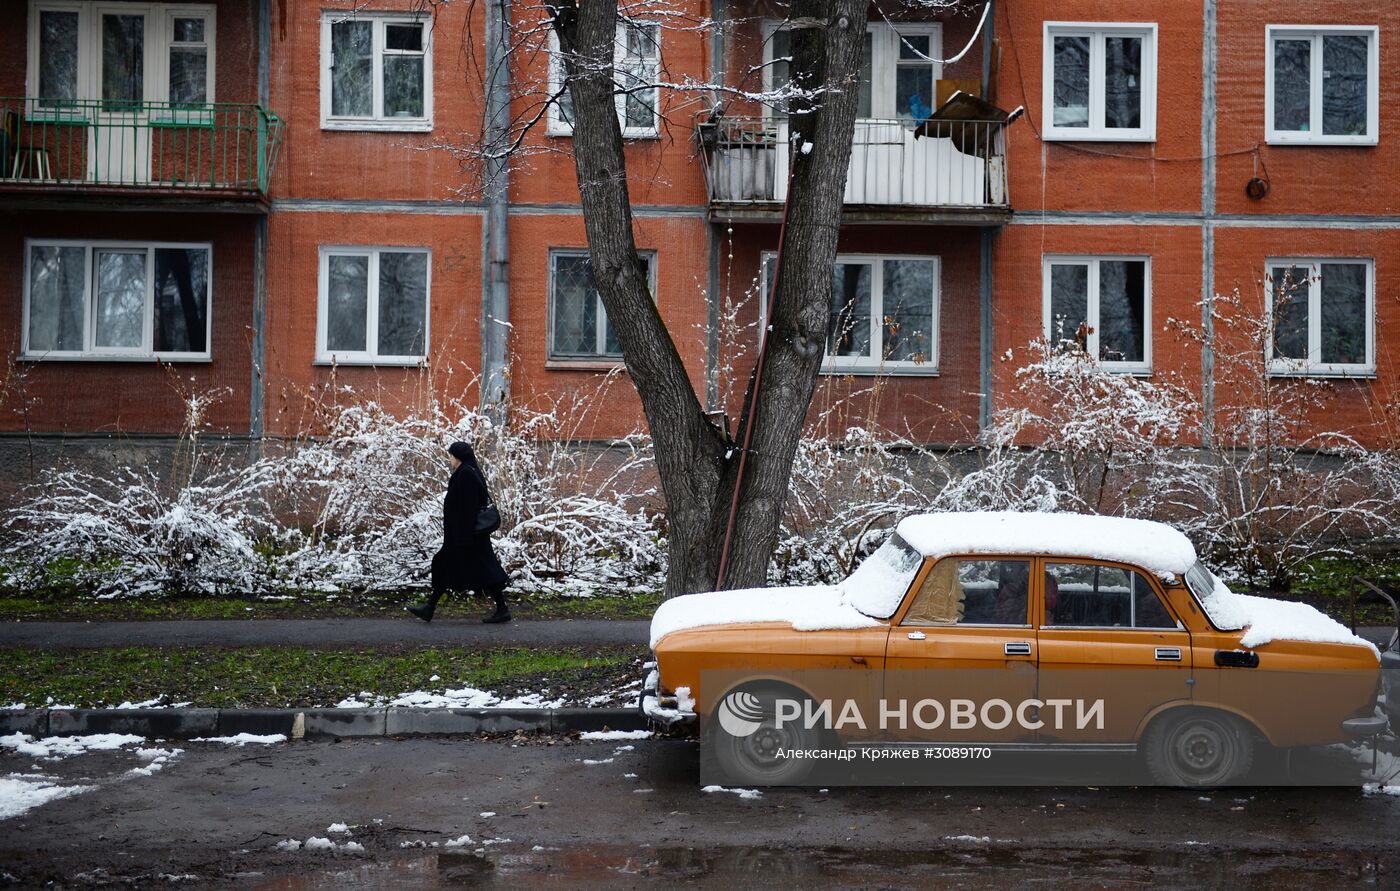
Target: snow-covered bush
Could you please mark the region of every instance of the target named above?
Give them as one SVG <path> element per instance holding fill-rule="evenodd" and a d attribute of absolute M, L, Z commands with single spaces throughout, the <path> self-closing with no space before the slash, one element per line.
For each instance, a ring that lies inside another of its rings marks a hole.
<path fill-rule="evenodd" d="M 1214 436 L 1193 462 L 1183 462 L 1173 478 L 1173 497 L 1186 507 L 1173 518 L 1209 558 L 1246 583 L 1286 589 L 1303 564 L 1319 556 L 1353 556 L 1357 543 L 1393 535 L 1399 522 L 1394 499 L 1386 494 L 1386 473 L 1396 460 L 1393 449 L 1368 450 L 1349 434 L 1327 426 L 1339 390 L 1332 380 L 1278 375 L 1269 362 L 1271 320 L 1261 308 L 1262 296 L 1248 304 L 1237 293 L 1212 300 L 1213 336 L 1217 390 Z M 1205 336 L 1190 324 L 1174 320 L 1169 325 L 1192 344 Z"/>

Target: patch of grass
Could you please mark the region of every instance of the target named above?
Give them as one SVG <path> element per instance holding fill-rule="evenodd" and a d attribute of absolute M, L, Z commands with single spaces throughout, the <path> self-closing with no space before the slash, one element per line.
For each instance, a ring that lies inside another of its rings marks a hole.
<path fill-rule="evenodd" d="M 1353 581 L 1358 576 L 1375 584 L 1400 601 L 1400 556 L 1376 559 L 1356 558 L 1320 558 L 1310 561 L 1302 567 L 1293 584 L 1293 596 L 1317 607 L 1342 622 L 1349 622 L 1351 617 L 1351 597 L 1361 587 Z M 1391 625 L 1396 620 L 1388 604 L 1377 602 L 1357 604 L 1357 624 L 1368 625 Z"/>
<path fill-rule="evenodd" d="M 77 651 L 14 649 L 0 651 L 0 704 L 22 702 L 34 707 L 51 702 L 75 706 L 104 706 L 165 696 L 165 704 L 185 702 L 204 707 L 328 706 L 360 693 L 391 696 L 415 690 L 439 690 L 469 686 L 507 694 L 548 690 L 551 697 L 567 694 L 581 698 L 612 689 L 636 677 L 641 654 L 636 648 L 527 647 L 480 650 L 450 648 L 411 650 L 314 650 L 287 647 L 212 649 L 140 647 Z"/>

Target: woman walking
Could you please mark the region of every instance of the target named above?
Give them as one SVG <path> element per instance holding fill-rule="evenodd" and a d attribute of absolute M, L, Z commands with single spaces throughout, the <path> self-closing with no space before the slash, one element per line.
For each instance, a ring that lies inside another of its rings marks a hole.
<path fill-rule="evenodd" d="M 454 468 L 444 500 L 444 544 L 432 560 L 432 595 L 425 603 L 406 607 L 409 612 L 425 621 L 431 622 L 437 604 L 447 591 L 473 591 L 490 593 L 495 603 L 494 612 L 482 621 L 490 624 L 506 622 L 512 618 L 503 597 L 508 577 L 493 551 L 489 532 L 478 533 L 478 515 L 490 502 L 485 481 L 472 449 L 466 442 L 457 441 L 447 447 Z"/>

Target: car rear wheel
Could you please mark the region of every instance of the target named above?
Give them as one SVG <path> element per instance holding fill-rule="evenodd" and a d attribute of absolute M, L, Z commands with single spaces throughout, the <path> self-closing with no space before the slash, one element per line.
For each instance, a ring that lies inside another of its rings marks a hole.
<path fill-rule="evenodd" d="M 745 687 L 729 692 L 716 707 L 710 740 L 718 766 L 730 782 L 742 785 L 793 785 L 801 783 L 811 772 L 815 759 L 784 757 L 784 750 L 816 748 L 823 741 L 821 728 L 808 728 L 802 719 L 777 722 L 777 700 L 781 698 L 801 702 L 807 698 L 796 690 L 772 687 Z M 728 714 L 722 714 L 720 709 L 729 709 Z"/>
<path fill-rule="evenodd" d="M 1226 784 L 1244 775 L 1253 763 L 1254 741 L 1249 729 L 1238 719 L 1222 712 L 1192 711 L 1163 717 L 1152 723 L 1143 739 L 1143 752 L 1147 767 L 1155 780 L 1165 785 L 1192 787 L 1206 787 Z"/>

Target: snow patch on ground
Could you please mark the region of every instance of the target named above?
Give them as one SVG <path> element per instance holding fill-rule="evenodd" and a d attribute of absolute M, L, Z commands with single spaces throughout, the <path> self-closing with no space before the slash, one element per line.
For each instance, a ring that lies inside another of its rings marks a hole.
<path fill-rule="evenodd" d="M 337 822 L 329 825 L 326 830 L 328 834 L 343 834 L 350 835 L 350 830 L 348 825 L 342 822 Z"/>
<path fill-rule="evenodd" d="M 608 758 L 604 759 L 580 759 L 584 765 L 601 765 L 613 763 L 614 759 L 612 758 Z"/>
<path fill-rule="evenodd" d="M 472 844 L 472 840 L 468 833 L 455 838 L 444 841 L 442 846 L 448 848 L 463 847 Z"/>
<path fill-rule="evenodd" d="M 971 843 L 986 844 L 992 841 L 991 836 L 977 836 L 964 834 L 960 835 L 943 836 L 945 841 L 966 842 Z"/>
<path fill-rule="evenodd" d="M 51 737 L 36 739 L 23 732 L 0 737 L 0 748 L 12 748 L 19 754 L 31 757 L 53 760 L 80 755 L 90 751 L 113 750 L 126 746 L 146 742 L 143 737 L 133 735 L 108 733 L 66 737 Z"/>
<path fill-rule="evenodd" d="M 582 732 L 579 737 L 580 740 L 600 740 L 604 741 L 619 740 L 634 740 L 647 739 L 654 736 L 654 732 L 647 730 L 636 730 L 628 731 L 610 730 L 608 731 L 592 731 Z"/>
<path fill-rule="evenodd" d="M 751 589 L 700 593 L 674 597 L 661 604 L 652 620 L 650 638 L 652 650 L 668 634 L 697 627 L 768 622 L 787 624 L 799 631 L 850 629 L 874 626 L 880 624 L 844 601 L 841 589 L 835 586 L 819 585 L 769 589 Z"/>
<path fill-rule="evenodd" d="M 96 787 L 90 786 L 64 786 L 56 784 L 50 776 L 11 774 L 0 778 L 0 820 L 10 819 L 51 801 L 83 793 Z"/>
<path fill-rule="evenodd" d="M 300 848 L 306 851 L 320 851 L 350 853 L 364 853 L 365 849 L 359 842 L 349 841 L 339 844 L 329 838 L 312 836 L 301 842 L 291 839 L 278 843 L 277 849 L 288 851 L 295 851 Z"/>
<path fill-rule="evenodd" d="M 241 747 L 248 744 L 274 744 L 288 741 L 285 734 L 275 734 L 259 735 L 248 733 L 241 733 L 233 736 L 194 738 L 191 742 L 198 742 L 233 745 Z"/>
<path fill-rule="evenodd" d="M 547 691 L 533 692 L 505 699 L 493 692 L 470 687 L 447 689 L 440 692 L 426 691 L 411 691 L 394 697 L 378 696 L 365 692 L 347 698 L 335 704 L 337 708 L 391 707 L 436 708 L 558 708 L 566 702 L 564 698 L 552 699 L 545 698 Z"/>
<path fill-rule="evenodd" d="M 729 793 L 736 794 L 739 798 L 750 800 L 762 798 L 762 792 L 756 789 L 728 788 L 718 785 L 703 786 L 701 791 L 707 793 Z"/>
<path fill-rule="evenodd" d="M 1384 795 L 1400 797 L 1400 785 L 1392 785 L 1377 783 L 1368 783 L 1363 785 L 1363 793 L 1368 796 L 1373 795 Z"/>

